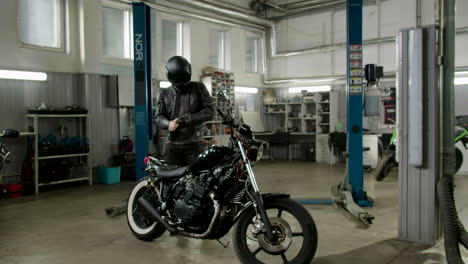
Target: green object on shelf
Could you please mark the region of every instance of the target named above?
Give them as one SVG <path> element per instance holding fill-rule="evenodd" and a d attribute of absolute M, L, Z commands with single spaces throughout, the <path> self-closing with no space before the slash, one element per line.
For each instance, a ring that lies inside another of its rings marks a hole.
<path fill-rule="evenodd" d="M 111 184 L 120 183 L 121 168 L 120 166 L 114 167 L 110 167 L 98 166 L 98 182 L 104 184 Z"/>
<path fill-rule="evenodd" d="M 340 132 L 344 132 L 342 130 L 342 126 L 341 122 L 338 122 L 337 125 L 337 131 Z"/>

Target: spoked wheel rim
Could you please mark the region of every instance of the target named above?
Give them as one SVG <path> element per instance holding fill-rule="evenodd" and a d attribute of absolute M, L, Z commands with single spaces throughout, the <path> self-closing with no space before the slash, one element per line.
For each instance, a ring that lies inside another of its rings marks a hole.
<path fill-rule="evenodd" d="M 307 250 L 306 240 L 309 239 L 309 240 L 313 239 L 312 234 L 308 233 L 304 223 L 300 221 L 290 209 L 276 206 L 272 208 L 267 208 L 267 210 L 274 235 L 273 241 L 269 240 L 265 234 L 261 233 L 256 236 L 256 240 L 251 238 L 255 235 L 250 234 L 253 229 L 253 223 L 245 226 L 243 231 L 246 232 L 245 241 L 243 241 L 252 258 L 253 263 L 266 263 L 270 264 L 283 263 L 303 263 L 298 261 L 302 251 Z M 295 218 L 296 223 L 291 224 L 291 218 Z M 253 220 L 254 216 L 253 213 L 251 219 Z"/>

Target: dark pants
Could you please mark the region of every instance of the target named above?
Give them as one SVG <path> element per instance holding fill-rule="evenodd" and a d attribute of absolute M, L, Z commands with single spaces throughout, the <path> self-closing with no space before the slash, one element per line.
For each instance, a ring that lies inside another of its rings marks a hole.
<path fill-rule="evenodd" d="M 198 156 L 202 152 L 203 148 L 203 144 L 200 142 L 195 142 L 191 143 L 185 144 L 178 145 L 180 144 L 167 143 L 165 150 L 165 158 L 168 163 L 172 165 L 186 166 L 192 163 Z"/>

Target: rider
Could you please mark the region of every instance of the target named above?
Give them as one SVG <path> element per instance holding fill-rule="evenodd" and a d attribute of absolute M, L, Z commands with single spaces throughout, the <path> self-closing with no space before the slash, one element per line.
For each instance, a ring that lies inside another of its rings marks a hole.
<path fill-rule="evenodd" d="M 203 149 L 202 142 L 202 129 L 203 123 L 212 119 L 214 115 L 214 112 L 211 101 L 211 96 L 203 83 L 197 82 L 191 82 L 191 65 L 183 56 L 175 56 L 170 58 L 166 65 L 166 75 L 172 86 L 167 89 L 162 90 L 158 102 L 158 107 L 156 117 L 157 126 L 162 129 L 170 131 L 165 149 L 165 156 L 168 163 L 183 166 L 187 165 L 193 161 Z"/>

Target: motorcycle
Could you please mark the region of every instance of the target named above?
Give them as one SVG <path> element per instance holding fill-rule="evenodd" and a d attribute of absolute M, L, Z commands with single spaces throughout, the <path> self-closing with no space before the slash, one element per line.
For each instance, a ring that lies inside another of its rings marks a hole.
<path fill-rule="evenodd" d="M 133 234 L 140 240 L 151 241 L 161 236 L 165 232 L 197 239 L 211 239 L 218 240 L 224 236 L 233 228 L 232 237 L 235 252 L 241 263 L 293 263 L 297 264 L 310 263 L 315 255 L 318 240 L 316 226 L 312 217 L 305 208 L 291 199 L 289 194 L 277 193 L 261 193 L 252 168 L 252 162 L 258 162 L 263 154 L 263 143 L 255 139 L 249 126 L 237 123 L 230 112 L 225 115 L 221 110 L 217 110 L 223 121 L 230 129 L 230 138 L 228 147 L 213 145 L 199 155 L 192 165 L 171 170 L 163 170 L 168 165 L 163 161 L 149 156 L 145 158 L 146 170 L 149 174 L 146 178 L 141 179 L 132 190 L 128 200 L 127 213 L 128 226 Z"/>
<path fill-rule="evenodd" d="M 455 141 L 454 139 L 455 144 L 459 142 L 462 142 L 463 146 L 468 150 L 468 132 L 465 128 L 461 127 L 456 127 L 455 130 Z M 455 173 L 457 173 L 461 167 L 463 163 L 463 155 L 461 151 L 458 147 L 455 147 Z"/>
<path fill-rule="evenodd" d="M 374 173 L 375 175 L 375 179 L 378 181 L 382 181 L 392 169 L 394 167 L 397 165 L 396 154 L 396 139 L 397 131 L 395 127 L 392 134 L 389 143 L 385 149 L 384 150 L 383 144 L 381 140 L 379 140 L 379 149 L 383 149 L 383 153 L 377 165 Z"/>
<path fill-rule="evenodd" d="M 1 133 L 0 134 L 0 172 L 5 165 L 5 164 L 9 163 L 8 157 L 10 156 L 10 153 L 7 148 L 5 144 L 1 142 L 1 139 L 6 138 L 15 138 L 19 137 L 19 132 L 15 130 L 11 129 L 6 129 Z M 5 187 L 2 182 L 2 178 L 0 176 L 0 197 L 6 193 Z"/>
<path fill-rule="evenodd" d="M 389 145 L 388 145 L 383 154 L 383 156 L 380 160 L 375 170 L 375 179 L 378 181 L 382 181 L 397 163 L 396 158 L 396 128 L 395 128 Z M 456 126 L 455 129 L 455 136 L 454 143 L 462 142 L 464 147 L 468 150 L 468 131 L 464 128 Z M 463 155 L 461 151 L 458 147 L 455 147 L 455 173 L 457 173 L 461 167 L 463 163 Z"/>
<path fill-rule="evenodd" d="M 10 153 L 6 147 L 6 145 L 0 142 L 0 172 L 1 170 L 5 164 L 9 162 L 8 159 Z M 0 134 L 0 139 L 7 138 L 15 138 L 19 137 L 19 132 L 16 130 L 10 129 L 6 129 L 1 133 Z"/>

